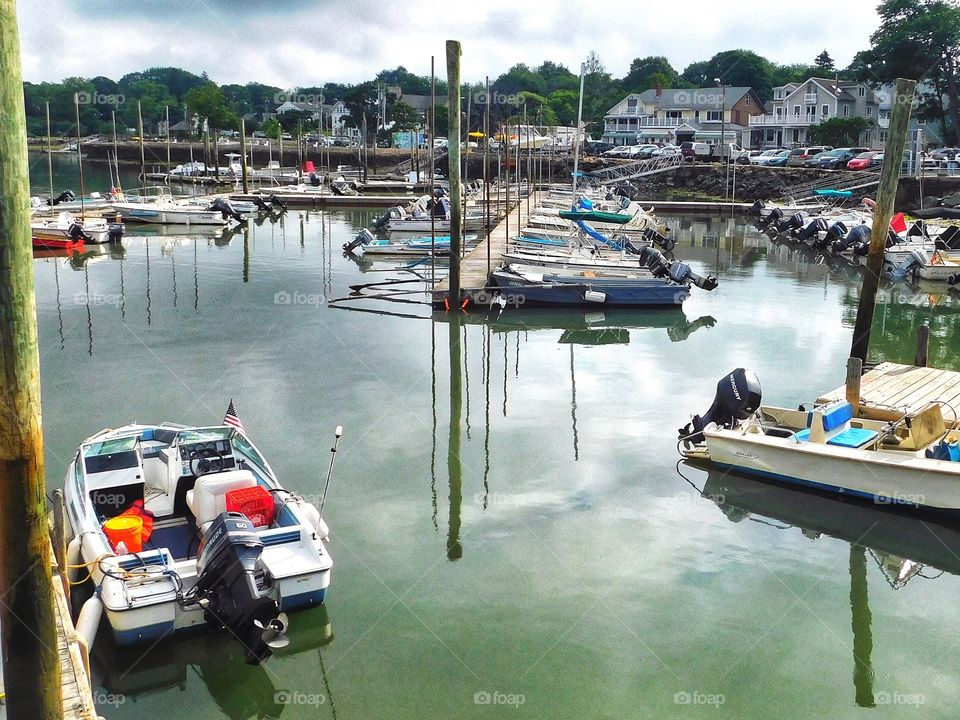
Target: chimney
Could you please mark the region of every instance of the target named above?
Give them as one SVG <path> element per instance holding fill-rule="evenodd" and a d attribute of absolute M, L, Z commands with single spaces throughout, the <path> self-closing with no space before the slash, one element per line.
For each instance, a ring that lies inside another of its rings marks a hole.
<path fill-rule="evenodd" d="M 663 92 L 663 88 L 662 84 L 658 83 L 657 82 L 656 89 L 656 97 L 659 98 L 662 96 Z"/>

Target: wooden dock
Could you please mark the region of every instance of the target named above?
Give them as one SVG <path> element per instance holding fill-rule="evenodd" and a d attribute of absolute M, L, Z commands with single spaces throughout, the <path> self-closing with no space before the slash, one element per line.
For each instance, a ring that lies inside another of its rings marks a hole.
<path fill-rule="evenodd" d="M 350 208 L 393 207 L 399 205 L 406 205 L 416 199 L 414 194 L 400 195 L 349 195 L 343 196 L 325 193 L 310 194 L 300 193 L 285 193 L 281 190 L 270 192 L 266 188 L 264 194 L 257 194 L 263 199 L 270 194 L 274 194 L 286 204 L 292 207 L 343 207 Z M 253 201 L 254 194 L 233 193 L 229 196 L 231 200 Z"/>
<path fill-rule="evenodd" d="M 529 198 L 522 196 L 517 206 L 496 226 L 491 230 L 489 235 L 461 259 L 461 290 L 464 297 L 469 297 L 472 303 L 488 306 L 493 298 L 489 292 L 488 251 L 489 248 L 489 270 L 496 269 L 501 263 L 501 255 L 506 250 L 509 239 L 518 235 L 520 230 L 526 222 L 529 208 L 531 212 L 535 211 L 539 202 L 539 192 L 533 192 Z M 448 292 L 448 281 L 446 277 L 437 284 L 433 293 L 434 303 L 442 304 Z"/>
<path fill-rule="evenodd" d="M 95 708 L 89 672 L 89 658 L 77 639 L 77 635 L 72 620 L 63 585 L 60 579 L 57 566 L 52 568 L 57 628 L 57 647 L 61 670 L 61 698 L 64 720 L 97 720 L 98 716 Z"/>
<path fill-rule="evenodd" d="M 861 408 L 865 416 L 883 420 L 900 418 L 905 412 L 915 412 L 931 401 L 942 401 L 960 412 L 960 372 L 888 362 L 883 362 L 864 374 L 861 380 Z M 845 385 L 826 393 L 818 399 L 818 403 L 827 402 L 845 397 Z M 948 421 L 953 414 L 948 407 L 943 407 L 944 416 Z"/>

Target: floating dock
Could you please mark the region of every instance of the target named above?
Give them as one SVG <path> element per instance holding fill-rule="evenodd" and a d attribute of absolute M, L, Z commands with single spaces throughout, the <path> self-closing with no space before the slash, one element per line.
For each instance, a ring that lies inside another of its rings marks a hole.
<path fill-rule="evenodd" d="M 291 207 L 345 207 L 350 208 L 391 207 L 408 204 L 417 198 L 413 194 L 401 195 L 338 195 L 326 193 L 309 194 L 303 193 L 285 193 L 280 189 L 270 192 L 257 193 L 256 197 L 264 198 L 273 195 Z M 253 201 L 255 194 L 234 193 L 230 195 L 230 200 Z"/>
<path fill-rule="evenodd" d="M 89 657 L 80 644 L 71 617 L 65 591 L 59 575 L 55 560 L 52 573 L 57 631 L 57 647 L 61 671 L 61 700 L 64 720 L 97 720 L 98 716 L 94 704 L 89 669 Z"/>
<path fill-rule="evenodd" d="M 960 409 L 960 372 L 888 362 L 882 362 L 861 377 L 860 395 L 863 409 L 866 405 L 870 416 L 885 420 L 899 419 L 905 413 L 918 411 L 930 402 L 939 401 L 949 404 L 952 408 Z M 822 403 L 844 398 L 846 394 L 845 385 L 825 393 L 816 403 Z"/>

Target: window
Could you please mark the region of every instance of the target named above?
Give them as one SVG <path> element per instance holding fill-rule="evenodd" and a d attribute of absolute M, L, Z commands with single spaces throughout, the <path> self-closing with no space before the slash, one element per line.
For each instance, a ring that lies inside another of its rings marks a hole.
<path fill-rule="evenodd" d="M 694 114 L 694 120 L 699 123 L 700 117 L 700 111 L 695 109 Z"/>
<path fill-rule="evenodd" d="M 706 118 L 707 122 L 719 122 L 722 120 L 722 116 L 721 111 L 714 111 L 710 110 L 712 111 L 707 111 L 707 116 Z"/>
<path fill-rule="evenodd" d="M 668 110 L 665 114 L 666 118 L 671 119 L 675 119 L 677 120 L 682 119 L 682 110 Z"/>
<path fill-rule="evenodd" d="M 800 105 L 794 105 L 794 116 L 799 117 L 800 115 Z"/>
<path fill-rule="evenodd" d="M 873 115 L 873 107 L 872 105 L 868 105 L 866 109 L 867 111 L 867 117 L 872 117 Z"/>
<path fill-rule="evenodd" d="M 745 106 L 749 106 L 750 104 L 750 98 L 749 94 L 745 96 Z"/>
<path fill-rule="evenodd" d="M 775 93 L 775 98 L 778 99 L 782 99 L 782 90 L 777 89 Z"/>
<path fill-rule="evenodd" d="M 779 107 L 776 107 L 775 110 L 776 117 L 779 118 L 781 117 L 783 108 Z"/>
<path fill-rule="evenodd" d="M 849 113 L 849 107 L 848 105 L 844 105 L 843 110 L 843 117 L 848 117 Z"/>
<path fill-rule="evenodd" d="M 862 86 L 858 86 L 858 96 L 861 97 L 865 97 L 865 88 Z"/>
<path fill-rule="evenodd" d="M 627 101 L 627 107 L 628 111 L 631 110 L 636 110 L 638 102 L 636 98 L 629 98 Z"/>
<path fill-rule="evenodd" d="M 826 118 L 829 114 L 829 107 L 827 104 L 823 104 L 821 110 L 821 115 Z"/>
<path fill-rule="evenodd" d="M 888 131 L 884 130 L 880 130 L 879 133 L 878 139 L 879 143 L 883 144 L 887 142 Z"/>

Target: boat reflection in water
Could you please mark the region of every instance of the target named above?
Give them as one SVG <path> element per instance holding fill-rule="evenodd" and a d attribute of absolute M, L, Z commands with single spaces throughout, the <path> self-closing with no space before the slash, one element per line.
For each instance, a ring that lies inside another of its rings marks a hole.
<path fill-rule="evenodd" d="M 270 667 L 249 665 L 245 662 L 243 650 L 229 633 L 199 633 L 191 637 L 164 640 L 145 651 L 141 648 L 120 648 L 114 645 L 109 632 L 101 632 L 94 645 L 91 660 L 95 696 L 132 702 L 173 689 L 188 693 L 192 703 L 197 703 L 196 682 L 202 683 L 223 716 L 232 720 L 247 720 L 251 718 L 279 718 L 290 702 L 289 689 L 282 681 L 284 663 L 293 661 L 300 665 L 312 663 L 317 666 L 315 675 L 322 681 L 323 704 L 328 704 L 335 719 L 336 713 L 321 648 L 332 642 L 333 635 L 326 605 L 321 605 L 298 614 L 298 622 L 288 635 L 290 645 L 275 650 Z M 322 692 L 319 682 L 316 693 Z M 204 717 L 213 717 L 208 711 Z"/>
<path fill-rule="evenodd" d="M 960 530 L 956 526 L 956 516 L 943 513 L 904 512 L 891 505 L 875 504 L 855 498 L 841 498 L 814 490 L 787 487 L 711 468 L 701 494 L 714 502 L 732 522 L 752 521 L 795 528 L 807 538 L 816 539 L 826 536 L 850 543 L 850 600 L 852 619 L 855 703 L 862 707 L 875 707 L 881 694 L 874 694 L 873 683 L 875 675 L 872 665 L 872 617 L 868 600 L 867 569 L 870 559 L 878 566 L 891 589 L 898 590 L 915 578 L 934 579 L 943 573 L 960 575 Z"/>

